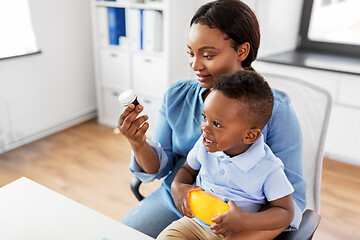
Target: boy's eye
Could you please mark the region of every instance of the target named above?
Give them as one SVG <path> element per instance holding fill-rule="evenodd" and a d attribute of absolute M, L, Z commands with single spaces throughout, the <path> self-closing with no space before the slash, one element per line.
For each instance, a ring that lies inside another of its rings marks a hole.
<path fill-rule="evenodd" d="M 202 113 L 203 121 L 206 121 L 207 119 L 205 115 L 205 114 Z"/>
<path fill-rule="evenodd" d="M 218 128 L 222 126 L 217 122 L 215 121 L 214 120 L 213 125 Z"/>

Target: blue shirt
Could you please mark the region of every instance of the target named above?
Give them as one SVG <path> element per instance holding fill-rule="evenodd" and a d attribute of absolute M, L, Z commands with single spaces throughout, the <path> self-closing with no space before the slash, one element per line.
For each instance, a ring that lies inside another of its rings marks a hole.
<path fill-rule="evenodd" d="M 149 182 L 157 178 L 159 179 L 165 177 L 162 186 L 167 192 L 167 207 L 172 209 L 180 217 L 182 216 L 175 206 L 172 199 L 170 188 L 173 179 L 177 171 L 184 163 L 187 155 L 201 135 L 200 126 L 202 119 L 203 100 L 202 95 L 206 89 L 202 88 L 196 79 L 179 81 L 171 86 L 165 94 L 160 112 L 158 123 L 151 143 L 149 142 L 156 152 L 160 160 L 160 168 L 157 174 L 148 174 L 143 172 L 136 162 L 133 155 L 130 165 L 130 170 L 144 182 Z M 300 223 L 303 211 L 306 205 L 306 184 L 302 174 L 302 139 L 300 127 L 294 111 L 286 94 L 277 90 L 273 90 L 274 96 L 274 105 L 271 119 L 262 131 L 265 143 L 269 146 L 275 155 L 283 161 L 285 174 L 295 190 L 292 196 L 295 202 L 295 216 L 291 226 L 296 228 Z"/>
<path fill-rule="evenodd" d="M 199 170 L 196 180 L 196 185 L 201 186 L 203 190 L 227 202 L 231 200 L 244 212 L 258 212 L 261 207 L 265 202 L 265 200 L 271 201 L 276 200 L 291 194 L 294 190 L 291 184 L 288 180 L 283 170 L 283 164 L 281 160 L 274 155 L 269 147 L 264 142 L 262 134 L 257 141 L 245 152 L 234 157 L 230 157 L 221 151 L 211 153 L 206 150 L 203 143 L 203 137 L 199 138 L 194 147 L 189 153 L 187 157 L 187 162 L 192 169 Z M 206 229 L 210 230 L 209 225 L 198 218 L 194 219 Z"/>

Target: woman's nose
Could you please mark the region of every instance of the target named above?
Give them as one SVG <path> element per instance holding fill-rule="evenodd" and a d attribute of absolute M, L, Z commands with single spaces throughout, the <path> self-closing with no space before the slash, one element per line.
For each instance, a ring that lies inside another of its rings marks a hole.
<path fill-rule="evenodd" d="M 202 63 L 199 58 L 193 57 L 192 59 L 191 57 L 190 63 L 190 67 L 195 71 L 199 71 L 203 70 L 204 67 Z"/>

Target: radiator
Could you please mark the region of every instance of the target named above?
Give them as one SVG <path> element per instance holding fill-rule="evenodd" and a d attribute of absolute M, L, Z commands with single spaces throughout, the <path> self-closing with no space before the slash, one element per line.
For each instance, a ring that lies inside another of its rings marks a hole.
<path fill-rule="evenodd" d="M 348 163 L 355 165 L 360 166 L 360 112 L 358 108 L 335 104 L 333 106 L 327 135 L 325 145 L 325 156 L 332 159 Z"/>

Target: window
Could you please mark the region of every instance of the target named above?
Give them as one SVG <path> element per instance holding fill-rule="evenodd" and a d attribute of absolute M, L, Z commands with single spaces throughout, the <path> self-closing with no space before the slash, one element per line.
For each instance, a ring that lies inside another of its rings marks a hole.
<path fill-rule="evenodd" d="M 0 2 L 0 59 L 5 58 L 30 54 L 34 53 L 39 52 L 36 42 L 35 34 L 34 33 L 31 20 L 29 4 L 28 0 L 5 0 Z"/>
<path fill-rule="evenodd" d="M 301 39 L 300 48 L 312 50 L 317 50 L 335 53 L 340 53 L 348 55 L 360 55 L 360 14 L 358 14 L 360 7 L 360 0 L 305 0 L 304 5 L 300 33 Z"/>

